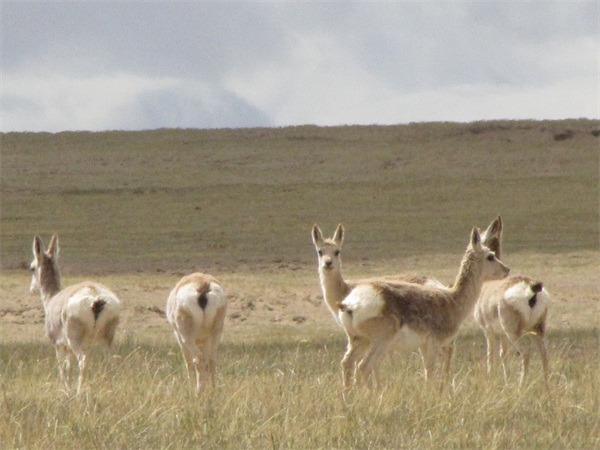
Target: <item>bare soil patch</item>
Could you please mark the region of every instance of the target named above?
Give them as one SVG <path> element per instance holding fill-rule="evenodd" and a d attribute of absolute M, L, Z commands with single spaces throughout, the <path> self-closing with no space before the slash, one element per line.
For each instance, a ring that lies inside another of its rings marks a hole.
<path fill-rule="evenodd" d="M 213 274 L 219 279 L 228 293 L 229 303 L 224 340 L 234 342 L 267 340 L 279 334 L 300 339 L 318 335 L 342 334 L 323 302 L 316 266 L 293 266 L 275 264 L 254 270 L 250 267 L 242 267 L 238 270 Z M 580 252 L 559 255 L 538 254 L 506 256 L 505 260 L 511 267 L 514 274 L 520 273 L 541 279 L 551 294 L 553 301 L 550 312 L 549 330 L 598 329 L 600 317 L 600 288 L 598 274 L 599 252 Z M 123 301 L 122 322 L 117 339 L 131 338 L 149 342 L 172 339 L 171 331 L 163 315 L 168 294 L 181 274 L 151 273 L 103 275 L 96 279 L 112 287 Z M 29 293 L 30 276 L 24 272 L 2 276 L 0 283 L 0 340 L 23 342 L 44 339 L 43 313 L 39 296 Z M 366 261 L 355 263 L 348 261 L 348 278 L 359 278 L 409 272 L 432 275 L 445 283 L 452 283 L 461 255 L 431 255 L 380 262 Z M 463 327 L 463 331 L 477 329 L 470 318 Z M 66 277 L 62 280 L 65 286 L 83 279 Z"/>

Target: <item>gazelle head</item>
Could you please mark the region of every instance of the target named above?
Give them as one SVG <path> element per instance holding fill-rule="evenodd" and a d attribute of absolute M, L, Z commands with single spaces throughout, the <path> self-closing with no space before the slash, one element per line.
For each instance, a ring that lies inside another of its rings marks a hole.
<path fill-rule="evenodd" d="M 482 278 L 484 281 L 489 280 L 493 280 L 505 278 L 509 273 L 510 269 L 498 259 L 495 253 L 482 243 L 482 240 L 480 231 L 477 227 L 473 227 L 471 235 L 470 242 L 467 252 L 472 254 L 473 259 L 482 265 Z"/>
<path fill-rule="evenodd" d="M 502 231 L 503 227 L 502 220 L 499 215 L 488 227 L 481 235 L 482 244 L 487 247 L 492 251 L 493 251 L 498 259 L 501 259 L 502 255 L 501 249 L 502 245 Z"/>
<path fill-rule="evenodd" d="M 54 234 L 51 240 L 47 251 L 44 250 L 44 245 L 40 237 L 36 235 L 33 242 L 33 251 L 34 259 L 30 265 L 30 269 L 32 273 L 32 278 L 30 288 L 30 293 L 41 292 L 50 289 L 56 291 L 60 290 L 60 283 L 57 264 L 59 250 L 58 241 L 58 235 Z"/>
<path fill-rule="evenodd" d="M 341 248 L 343 243 L 344 231 L 343 225 L 339 224 L 332 238 L 330 239 L 324 239 L 320 228 L 315 224 L 312 230 L 312 237 L 318 257 L 318 263 L 319 271 L 323 273 L 330 271 L 341 271 Z"/>

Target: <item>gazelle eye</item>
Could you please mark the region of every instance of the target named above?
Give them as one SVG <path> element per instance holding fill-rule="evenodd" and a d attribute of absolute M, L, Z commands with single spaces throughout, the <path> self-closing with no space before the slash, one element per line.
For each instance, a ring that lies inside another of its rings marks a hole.
<path fill-rule="evenodd" d="M 494 255 L 490 255 L 492 254 L 488 255 L 487 260 L 489 261 L 493 261 L 494 259 Z"/>
<path fill-rule="evenodd" d="M 334 254 L 335 254 L 336 257 L 340 255 L 340 250 L 336 250 Z"/>
<path fill-rule="evenodd" d="M 322 250 L 318 250 L 318 255 L 322 257 L 323 255 L 323 251 Z"/>

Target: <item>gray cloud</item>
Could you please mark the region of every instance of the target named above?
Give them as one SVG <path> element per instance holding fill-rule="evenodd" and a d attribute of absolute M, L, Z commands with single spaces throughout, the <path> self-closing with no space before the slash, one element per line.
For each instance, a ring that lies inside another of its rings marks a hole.
<path fill-rule="evenodd" d="M 223 127 L 223 118 L 239 127 L 270 126 L 269 118 L 263 113 L 242 100 L 227 92 L 220 92 L 210 95 L 192 92 L 188 89 L 164 89 L 162 90 L 142 94 L 127 106 L 127 110 L 118 114 L 117 123 L 123 124 L 119 127 L 126 129 L 149 129 L 166 127 L 171 128 L 218 128 Z"/>
<path fill-rule="evenodd" d="M 164 127 L 231 127 L 274 126 L 307 123 L 330 125 L 346 123 L 394 123 L 429 120 L 469 120 L 503 118 L 527 118 L 598 117 L 598 9 L 596 3 L 293 3 L 28 3 L 4 2 L 2 6 L 2 130 L 137 129 Z"/>

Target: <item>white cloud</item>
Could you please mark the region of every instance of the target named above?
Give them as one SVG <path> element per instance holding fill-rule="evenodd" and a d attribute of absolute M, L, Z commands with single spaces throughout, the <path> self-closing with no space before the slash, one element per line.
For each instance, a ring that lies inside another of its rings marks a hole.
<path fill-rule="evenodd" d="M 319 123 L 322 115 L 332 107 L 343 109 L 355 96 L 360 94 L 356 89 L 357 79 L 364 76 L 359 63 L 338 44 L 333 36 L 316 34 L 294 36 L 293 40 L 294 44 L 286 58 L 270 64 L 261 65 L 250 71 L 234 73 L 224 78 L 224 85 L 237 95 L 265 111 L 269 111 L 275 123 Z"/>
<path fill-rule="evenodd" d="M 39 76 L 34 73 L 17 73 L 2 73 L 3 86 L 2 129 L 15 131 L 38 130 L 46 130 L 51 131 L 77 129 L 94 130 L 101 124 L 107 128 L 120 127 L 117 122 L 118 112 L 127 108 L 139 95 L 157 90 L 173 88 L 178 83 L 174 79 L 152 79 L 126 74 L 101 75 L 84 78 L 69 76 L 58 73 L 51 75 L 44 74 Z"/>
<path fill-rule="evenodd" d="M 235 118 L 241 126 L 265 126 L 269 124 L 263 115 L 225 91 L 197 80 L 181 79 L 170 77 L 149 77 L 120 73 L 85 77 L 59 74 L 40 76 L 33 72 L 25 73 L 2 73 L 2 131 L 42 131 L 128 129 L 142 129 L 168 127 L 218 127 L 220 115 L 224 113 Z"/>
<path fill-rule="evenodd" d="M 535 72 L 541 76 L 542 80 L 555 79 L 564 79 L 572 77 L 586 77 L 594 74 L 598 75 L 599 65 L 600 33 L 596 36 L 580 36 L 568 41 L 558 38 L 546 42 L 543 48 L 533 45 L 523 45 L 520 49 L 523 59 L 528 58 L 535 69 Z M 536 80 L 531 80 L 531 84 L 535 84 Z"/>
<path fill-rule="evenodd" d="M 348 52 L 334 36 L 315 35 L 299 36 L 293 50 L 286 59 L 270 65 L 258 67 L 252 73 L 244 72 L 227 77 L 223 84 L 232 92 L 263 111 L 269 111 L 274 124 L 279 126 L 307 123 L 322 125 L 357 124 L 391 124 L 424 121 L 466 121 L 504 119 L 558 119 L 568 117 L 599 117 L 598 95 L 597 60 L 589 57 L 597 45 L 591 38 L 569 43 L 557 42 L 548 48 L 548 53 L 536 57 L 535 64 L 540 73 L 540 79 L 531 79 L 527 82 L 492 83 L 488 81 L 477 83 L 455 83 L 434 87 L 426 86 L 410 91 L 399 91 L 355 58 L 355 54 Z M 536 48 L 523 46 L 520 50 L 522 58 L 532 58 Z"/>
<path fill-rule="evenodd" d="M 574 79 L 536 87 L 523 87 L 488 85 L 457 85 L 451 87 L 405 95 L 398 95 L 371 105 L 363 111 L 364 117 L 355 117 L 359 122 L 375 116 L 382 118 L 382 123 L 388 124 L 427 121 L 452 121 L 465 122 L 481 120 L 508 119 L 552 119 L 588 117 L 599 117 L 597 89 L 588 80 Z"/>

